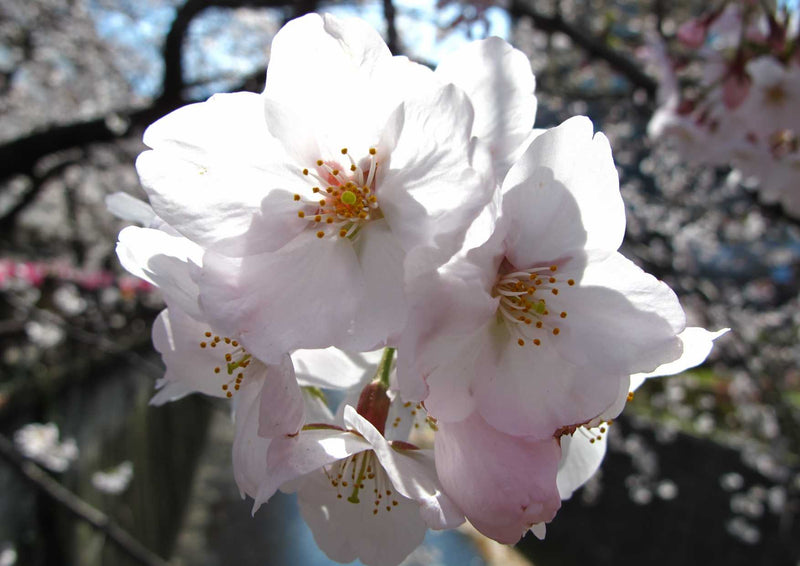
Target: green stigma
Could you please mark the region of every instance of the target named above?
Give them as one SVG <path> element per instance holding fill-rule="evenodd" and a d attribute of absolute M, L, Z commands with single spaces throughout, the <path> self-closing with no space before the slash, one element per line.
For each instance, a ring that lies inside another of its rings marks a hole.
<path fill-rule="evenodd" d="M 356 195 L 352 191 L 346 190 L 341 194 L 340 199 L 344 204 L 351 205 L 355 204 L 357 199 Z"/>

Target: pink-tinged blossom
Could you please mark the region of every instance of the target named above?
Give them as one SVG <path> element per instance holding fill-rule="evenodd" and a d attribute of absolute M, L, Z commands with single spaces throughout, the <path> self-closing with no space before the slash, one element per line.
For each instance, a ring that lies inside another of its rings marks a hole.
<path fill-rule="evenodd" d="M 551 521 L 560 507 L 560 499 L 556 481 L 561 452 L 558 440 L 552 437 L 543 440 L 529 439 L 505 434 L 493 428 L 478 414 L 474 414 L 459 423 L 440 423 L 435 442 L 436 469 L 445 491 L 461 509 L 469 521 L 482 533 L 501 543 L 514 544 L 534 525 Z"/>
<path fill-rule="evenodd" d="M 366 351 L 393 340 L 403 326 L 405 307 L 403 287 L 405 254 L 418 247 L 435 248 L 445 259 L 457 249 L 469 224 L 493 193 L 485 170 L 489 152 L 473 138 L 474 106 L 464 91 L 435 77 L 433 72 L 402 57 L 393 57 L 379 35 L 364 22 L 311 14 L 288 23 L 273 40 L 265 93 L 219 95 L 206 102 L 181 108 L 152 125 L 145 134 L 145 143 L 153 149 L 140 155 L 136 166 L 157 215 L 206 251 L 199 280 L 201 302 L 210 320 L 226 334 L 238 333 L 247 348 L 268 363 L 277 362 L 287 350 L 333 346 Z"/>
<path fill-rule="evenodd" d="M 319 547 L 332 559 L 343 562 L 359 559 L 368 566 L 395 566 L 421 543 L 427 528 L 440 529 L 454 528 L 463 522 L 463 514 L 444 493 L 436 474 L 432 451 L 420 449 L 401 441 L 387 441 L 378 429 L 351 406 L 346 406 L 343 413 L 343 427 L 323 423 L 307 425 L 297 436 L 272 439 L 267 454 L 266 478 L 258 491 L 256 507 L 270 498 L 279 488 L 297 493 L 302 516 L 308 524 Z"/>
<path fill-rule="evenodd" d="M 673 291 L 616 252 L 624 235 L 625 220 L 616 171 L 607 140 L 600 134 L 594 135 L 590 120 L 577 117 L 538 136 L 506 176 L 501 189 L 501 214 L 489 239 L 483 245 L 461 255 L 432 274 L 423 272 L 411 285 L 412 307 L 399 351 L 398 383 L 406 399 L 424 399 L 428 412 L 440 422 L 457 423 L 476 411 L 490 426 L 506 434 L 545 440 L 563 430 L 590 422 L 614 404 L 620 391 L 627 391 L 630 374 L 649 371 L 680 356 L 683 346 L 677 335 L 685 328 L 685 316 Z"/>

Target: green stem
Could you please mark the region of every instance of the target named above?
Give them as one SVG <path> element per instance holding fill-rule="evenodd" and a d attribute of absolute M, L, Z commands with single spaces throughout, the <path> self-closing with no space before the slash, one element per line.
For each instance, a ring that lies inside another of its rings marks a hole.
<path fill-rule="evenodd" d="M 396 350 L 395 348 L 385 348 L 375 377 L 388 389 L 390 384 L 389 381 L 393 358 Z"/>

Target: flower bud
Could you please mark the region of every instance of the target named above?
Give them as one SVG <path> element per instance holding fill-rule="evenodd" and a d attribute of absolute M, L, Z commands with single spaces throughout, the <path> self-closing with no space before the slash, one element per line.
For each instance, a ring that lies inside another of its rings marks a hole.
<path fill-rule="evenodd" d="M 391 401 L 387 393 L 387 386 L 377 379 L 364 388 L 361 393 L 356 410 L 362 416 L 368 421 L 383 435 L 385 430 L 385 424 L 387 419 Z"/>

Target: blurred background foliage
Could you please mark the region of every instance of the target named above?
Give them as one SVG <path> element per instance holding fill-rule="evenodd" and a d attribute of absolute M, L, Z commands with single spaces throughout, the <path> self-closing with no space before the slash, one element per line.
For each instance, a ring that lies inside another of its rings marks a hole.
<path fill-rule="evenodd" d="M 440 54 L 469 39 L 500 34 L 528 55 L 537 78 L 538 128 L 551 126 L 574 114 L 586 114 L 611 139 L 627 210 L 626 255 L 670 284 L 681 297 L 692 325 L 734 330 L 717 344 L 709 364 L 685 375 L 646 384 L 611 430 L 608 456 L 601 472 L 565 504 L 543 543 L 528 536 L 519 546 L 520 554 L 498 558 L 481 540 L 433 536 L 406 564 L 622 564 L 797 565 L 800 560 L 800 425 L 799 325 L 800 226 L 775 207 L 760 206 L 752 191 L 728 170 L 686 166 L 668 144 L 650 144 L 644 131 L 655 106 L 656 81 L 636 56 L 649 32 L 673 43 L 679 23 L 708 9 L 710 3 L 690 0 L 439 0 L 325 2 L 272 0 L 0 0 L 0 428 L 4 458 L 0 466 L 0 565 L 160 564 L 158 556 L 175 564 L 328 564 L 321 555 L 308 550 L 310 540 L 290 499 L 280 499 L 251 519 L 249 503 L 240 502 L 229 467 L 230 428 L 225 404 L 193 397 L 158 409 L 146 405 L 162 366 L 150 343 L 149 326 L 162 304 L 151 288 L 124 275 L 114 256 L 115 237 L 124 223 L 106 212 L 104 196 L 120 190 L 143 198 L 133 165 L 145 126 L 177 107 L 221 91 L 262 89 L 271 38 L 285 21 L 313 10 L 364 17 L 380 29 L 393 52 L 433 66 Z M 92 505 L 99 521 L 92 527 L 46 493 L 52 483 L 68 488 L 69 501 Z M 50 452 L 40 484 L 33 484 L 20 474 L 37 452 Z M 50 430 L 22 428 L 31 423 L 56 423 L 57 441 Z M 120 550 L 119 529 L 135 541 Z"/>

